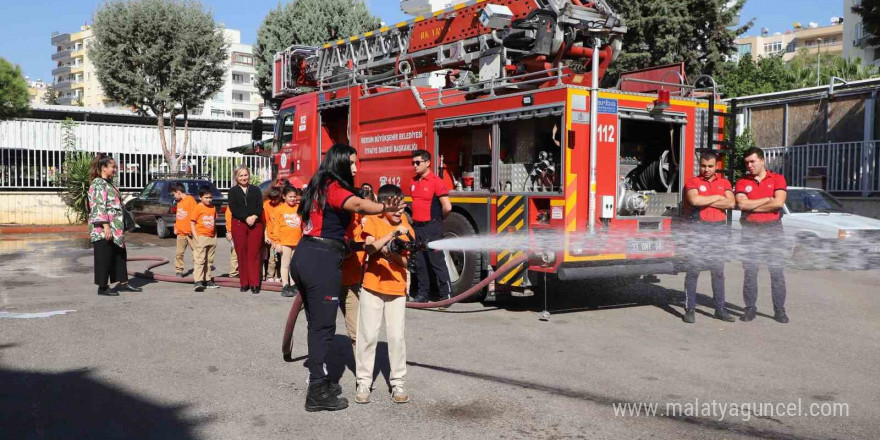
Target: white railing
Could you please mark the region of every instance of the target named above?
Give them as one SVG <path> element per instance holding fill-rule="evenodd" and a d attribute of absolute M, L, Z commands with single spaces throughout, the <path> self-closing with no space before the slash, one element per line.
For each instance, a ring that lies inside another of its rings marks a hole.
<path fill-rule="evenodd" d="M 873 141 L 813 144 L 795 146 L 764 148 L 767 166 L 772 170 L 783 174 L 790 186 L 806 186 L 808 178 L 815 177 L 825 179 L 825 189 L 831 192 L 868 194 L 880 191 L 880 140 Z"/>
<path fill-rule="evenodd" d="M 0 148 L 0 190 L 39 191 L 55 191 L 62 188 L 62 174 L 65 161 L 72 153 L 66 151 Z M 225 155 L 196 155 L 188 156 L 183 159 L 179 168 L 181 172 L 205 176 L 212 180 L 219 189 L 225 190 L 234 185 L 232 171 L 240 164 L 246 165 L 251 169 L 251 173 L 263 181 L 271 178 L 271 164 L 269 158 L 260 156 L 246 156 L 234 154 Z M 107 152 L 116 159 L 118 167 L 117 184 L 123 190 L 140 190 L 160 174 L 170 172 L 167 161 L 162 154 L 120 152 Z"/>

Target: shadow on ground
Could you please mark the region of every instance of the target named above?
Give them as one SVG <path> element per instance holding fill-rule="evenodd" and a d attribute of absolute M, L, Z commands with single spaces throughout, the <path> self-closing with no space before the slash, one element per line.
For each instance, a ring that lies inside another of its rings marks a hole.
<path fill-rule="evenodd" d="M 170 406 L 157 403 L 146 398 L 96 378 L 92 369 L 81 369 L 57 373 L 13 370 L 0 365 L 0 380 L 3 390 L 0 394 L 0 422 L 4 438 L 27 439 L 93 438 L 100 439 L 197 439 L 194 431 L 197 426 L 210 420 L 206 417 L 195 420 L 186 418 L 183 414 L 187 407 L 183 405 Z M 10 348 L 15 345 L 3 345 L 0 349 Z"/>

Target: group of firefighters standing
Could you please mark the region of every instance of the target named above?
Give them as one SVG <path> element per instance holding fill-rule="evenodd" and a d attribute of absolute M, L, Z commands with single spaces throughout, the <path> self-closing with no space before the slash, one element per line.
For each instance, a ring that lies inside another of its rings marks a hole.
<path fill-rule="evenodd" d="M 693 221 L 693 229 L 684 234 L 687 245 L 685 249 L 687 265 L 685 281 L 686 300 L 684 322 L 691 323 L 695 322 L 696 288 L 700 271 L 709 270 L 711 274 L 716 318 L 729 322 L 735 319 L 725 310 L 724 271 L 725 255 L 713 246 L 726 238 L 730 230 L 727 224 L 727 210 L 737 208 L 742 211 L 742 245 L 745 249 L 743 264 L 744 273 L 743 292 L 745 309 L 739 320 L 746 322 L 754 320 L 757 313 L 757 275 L 760 264 L 767 264 L 770 274 L 774 319 L 781 323 L 789 323 L 785 310 L 786 289 L 783 264 L 785 244 L 782 223 L 782 208 L 786 199 L 787 185 L 784 177 L 765 168 L 764 152 L 759 148 L 751 148 L 744 153 L 744 161 L 748 173 L 737 181 L 735 187 L 717 172 L 717 155 L 713 152 L 703 152 L 700 156 L 700 173 L 685 183 L 686 199 Z"/>

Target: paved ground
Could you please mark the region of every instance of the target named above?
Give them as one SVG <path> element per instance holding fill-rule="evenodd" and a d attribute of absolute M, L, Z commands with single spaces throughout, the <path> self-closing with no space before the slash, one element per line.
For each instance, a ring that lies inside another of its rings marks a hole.
<path fill-rule="evenodd" d="M 722 323 L 700 313 L 694 326 L 680 322 L 683 276 L 663 276 L 658 284 L 625 287 L 601 284 L 555 293 L 573 299 L 555 307 L 578 309 L 554 314 L 547 322 L 537 319 L 540 307 L 521 303 L 456 305 L 449 312 L 407 311 L 408 385 L 414 400 L 406 405 L 391 404 L 386 387 L 387 358 L 380 356 L 374 402 L 335 413 L 306 413 L 303 409 L 306 371 L 303 366 L 305 325 L 296 330 L 295 363 L 283 363 L 280 354 L 281 331 L 291 301 L 275 293 L 241 294 L 232 288 L 195 294 L 188 285 L 153 283 L 144 285 L 144 292 L 114 298 L 98 297 L 92 284 L 91 253 L 84 236 L 66 234 L 51 236 L 3 236 L 0 241 L 0 430 L 3 438 L 258 439 L 357 438 L 723 439 L 871 439 L 880 437 L 880 337 L 879 272 L 788 272 L 790 325 L 779 325 L 764 315 L 752 323 Z M 831 412 L 833 403 L 848 404 L 848 416 L 820 417 L 767 414 L 758 409 L 738 415 L 668 414 L 666 404 L 681 404 L 682 410 L 714 401 L 719 405 L 751 403 L 799 404 L 806 413 L 814 403 Z M 340 376 L 346 397 L 353 397 L 353 358 L 340 320 L 331 373 Z M 171 256 L 174 242 L 133 233 L 130 254 Z M 660 403 L 656 416 L 615 416 L 616 403 Z M 741 267 L 729 264 L 727 284 L 732 311 L 740 306 Z M 766 272 L 762 272 L 759 312 L 771 312 Z M 68 314 L 34 319 L 10 319 L 21 314 L 68 310 Z M 222 274 L 228 265 L 228 247 L 222 243 L 217 264 Z M 709 311 L 710 298 L 700 295 L 700 310 Z M 700 282 L 700 292 L 710 292 L 707 275 Z"/>

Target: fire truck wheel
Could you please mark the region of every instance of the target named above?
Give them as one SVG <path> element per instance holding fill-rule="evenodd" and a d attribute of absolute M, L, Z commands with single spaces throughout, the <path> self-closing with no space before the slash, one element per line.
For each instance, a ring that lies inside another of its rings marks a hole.
<path fill-rule="evenodd" d="M 478 283 L 482 278 L 482 252 L 444 251 L 453 291 L 453 296 L 461 293 Z M 475 227 L 462 215 L 453 211 L 444 221 L 444 238 L 457 238 L 476 234 Z M 482 301 L 485 297 L 486 293 L 485 289 L 481 292 L 468 297 L 464 302 L 475 302 Z"/>

